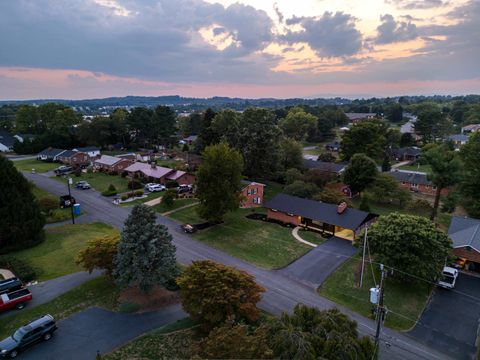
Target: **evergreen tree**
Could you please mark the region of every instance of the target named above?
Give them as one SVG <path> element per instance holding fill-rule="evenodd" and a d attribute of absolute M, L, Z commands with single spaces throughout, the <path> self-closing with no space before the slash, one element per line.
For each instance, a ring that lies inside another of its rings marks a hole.
<path fill-rule="evenodd" d="M 30 183 L 25 179 L 21 173 L 17 171 L 12 162 L 0 155 L 0 220 L 0 253 L 27 248 L 36 245 L 44 240 L 44 235 L 43 228 L 45 220 L 37 203 L 32 193 Z"/>
<path fill-rule="evenodd" d="M 156 216 L 154 211 L 150 207 L 140 204 L 135 206 L 126 221 L 123 229 L 118 247 L 118 251 L 115 261 L 115 265 L 114 276 L 118 284 L 125 287 L 130 287 L 138 285 L 142 291 L 147 292 L 155 285 L 168 286 L 174 280 L 178 273 L 175 255 L 175 247 L 172 243 L 172 237 L 164 225 L 156 224 Z"/>

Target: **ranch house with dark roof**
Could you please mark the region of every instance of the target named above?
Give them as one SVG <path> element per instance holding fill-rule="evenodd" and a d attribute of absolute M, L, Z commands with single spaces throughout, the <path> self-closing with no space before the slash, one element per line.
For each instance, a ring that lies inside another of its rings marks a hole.
<path fill-rule="evenodd" d="M 352 241 L 358 236 L 363 228 L 377 219 L 378 215 L 359 210 L 338 205 L 301 198 L 284 194 L 279 194 L 265 203 L 265 208 L 267 208 L 267 218 L 295 226 L 300 226 L 321 232 L 326 235 L 334 236 Z"/>

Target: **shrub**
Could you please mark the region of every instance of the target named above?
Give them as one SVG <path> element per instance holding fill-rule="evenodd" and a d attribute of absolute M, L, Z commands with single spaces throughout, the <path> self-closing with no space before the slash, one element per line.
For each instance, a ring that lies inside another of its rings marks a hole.
<path fill-rule="evenodd" d="M 42 196 L 39 200 L 38 198 L 38 203 L 41 210 L 42 211 L 47 214 L 50 214 L 51 212 L 59 207 L 59 201 L 55 197 L 48 195 L 46 196 Z"/>
<path fill-rule="evenodd" d="M 78 167 L 74 170 L 74 174 L 76 177 L 80 177 L 82 175 L 82 171 L 80 167 Z"/>
<path fill-rule="evenodd" d="M 162 203 L 164 203 L 167 207 L 171 208 L 173 206 L 175 198 L 176 198 L 177 194 L 175 190 L 171 189 L 169 190 L 168 190 L 162 198 Z"/>
<path fill-rule="evenodd" d="M 59 222 L 67 220 L 71 218 L 71 214 L 70 211 L 64 211 L 61 209 L 54 209 L 50 214 L 48 218 L 48 222 L 51 223 L 55 222 Z"/>
<path fill-rule="evenodd" d="M 4 255 L 0 257 L 0 268 L 5 268 L 10 270 L 19 278 L 24 282 L 28 282 L 34 280 L 37 275 L 35 269 L 25 262 L 12 256 Z"/>
<path fill-rule="evenodd" d="M 137 190 L 134 192 L 134 196 L 136 197 L 140 197 L 144 195 L 144 191 L 142 190 Z"/>
<path fill-rule="evenodd" d="M 422 199 L 417 199 L 412 201 L 411 201 L 406 205 L 406 209 L 410 214 L 414 215 L 427 216 L 432 212 L 432 208 L 433 208 L 430 203 L 426 200 Z"/>
<path fill-rule="evenodd" d="M 117 191 L 114 185 L 112 184 L 110 184 L 107 190 L 103 192 L 102 193 L 103 196 L 112 196 L 117 195 Z"/>
<path fill-rule="evenodd" d="M 127 171 L 123 171 L 121 174 L 122 179 L 123 178 L 126 178 L 128 174 L 128 172 Z"/>
<path fill-rule="evenodd" d="M 87 169 L 87 173 L 89 174 L 93 173 L 93 168 L 92 167 L 88 167 Z"/>
<path fill-rule="evenodd" d="M 139 305 L 135 303 L 125 302 L 126 303 L 121 303 L 119 306 L 119 312 L 124 313 L 132 313 L 136 312 L 141 309 L 140 305 Z"/>
<path fill-rule="evenodd" d="M 111 235 L 92 239 L 87 242 L 87 247 L 79 252 L 75 260 L 77 264 L 82 266 L 90 273 L 95 269 L 100 269 L 106 271 L 107 276 L 111 276 L 113 269 L 113 263 L 117 252 L 117 248 L 119 240 L 119 235 Z"/>
<path fill-rule="evenodd" d="M 134 190 L 142 188 L 142 185 L 140 181 L 135 179 L 133 180 L 131 180 L 128 184 L 128 188 L 132 190 Z"/>
<path fill-rule="evenodd" d="M 168 180 L 165 185 L 166 187 L 166 188 L 170 189 L 171 188 L 175 188 L 179 186 L 178 182 L 177 182 L 173 180 Z"/>
<path fill-rule="evenodd" d="M 125 200 L 129 199 L 129 195 L 128 194 L 124 194 L 121 196 L 121 200 L 123 201 L 127 201 Z"/>

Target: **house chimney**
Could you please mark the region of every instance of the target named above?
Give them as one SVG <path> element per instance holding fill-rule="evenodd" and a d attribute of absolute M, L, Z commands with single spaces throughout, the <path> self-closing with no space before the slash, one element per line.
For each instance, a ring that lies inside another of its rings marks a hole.
<path fill-rule="evenodd" d="M 156 163 L 155 162 L 151 162 L 151 167 L 152 169 L 156 169 Z"/>
<path fill-rule="evenodd" d="M 337 207 L 337 213 L 340 214 L 344 213 L 344 212 L 347 208 L 348 206 L 346 202 L 343 201 L 339 203 Z"/>

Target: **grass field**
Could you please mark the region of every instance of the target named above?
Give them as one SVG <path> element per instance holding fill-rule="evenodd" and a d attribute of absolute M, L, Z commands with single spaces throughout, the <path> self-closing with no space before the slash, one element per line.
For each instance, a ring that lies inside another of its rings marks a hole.
<path fill-rule="evenodd" d="M 337 269 L 326 281 L 319 290 L 320 294 L 335 302 L 345 306 L 365 316 L 372 318 L 372 305 L 369 301 L 369 289 L 375 287 L 375 283 L 370 265 L 366 264 L 363 288 L 355 287 L 355 273 L 359 271 L 361 258 L 357 255 L 350 259 Z M 415 324 L 415 320 L 419 317 L 427 301 L 432 289 L 430 285 L 425 283 L 415 284 L 404 284 L 400 283 L 394 279 L 387 277 L 385 285 L 385 305 L 391 311 L 387 314 L 385 326 L 399 330 L 406 330 L 410 328 Z M 380 280 L 380 274 L 378 266 L 374 265 L 374 271 L 377 285 Z"/>
<path fill-rule="evenodd" d="M 160 213 L 164 213 L 170 211 L 175 210 L 184 206 L 199 202 L 198 201 L 198 199 L 195 199 L 187 198 L 185 199 L 176 199 L 172 206 L 168 207 L 163 203 L 153 206 L 153 208 L 156 212 Z"/>
<path fill-rule="evenodd" d="M 431 170 L 431 169 L 430 165 L 405 165 L 398 168 L 401 170 L 417 171 L 422 172 L 430 172 Z"/>
<path fill-rule="evenodd" d="M 59 208 L 52 211 L 51 215 L 46 217 L 46 223 L 54 223 L 64 221 L 71 219 L 71 208 L 65 208 L 63 209 Z M 56 196 L 44 190 L 39 188 L 32 184 L 32 192 L 34 196 L 37 200 L 45 196 L 52 197 L 56 199 L 58 198 Z M 81 215 L 84 213 L 82 209 Z M 77 217 L 77 215 L 74 216 Z"/>
<path fill-rule="evenodd" d="M 114 185 L 118 193 L 120 193 L 128 191 L 128 180 L 118 175 L 110 175 L 103 173 L 98 172 L 94 173 L 82 173 L 80 177 L 75 176 L 71 176 L 74 183 L 78 182 L 83 180 L 89 182 L 93 189 L 99 192 L 103 192 L 107 190 L 110 184 Z M 51 177 L 56 180 L 65 184 L 67 180 L 63 177 L 59 176 L 60 177 Z"/>
<path fill-rule="evenodd" d="M 284 267 L 304 254 L 312 248 L 295 240 L 291 234 L 291 228 L 283 227 L 279 225 L 266 222 L 248 219 L 244 217 L 252 211 L 249 209 L 238 209 L 236 212 L 226 214 L 224 223 L 198 232 L 193 234 L 193 238 L 224 251 L 234 256 L 264 268 L 279 268 Z M 198 223 L 203 222 L 196 213 L 195 207 L 180 210 L 172 214 L 171 217 L 185 223 Z"/>
<path fill-rule="evenodd" d="M 299 233 L 300 237 L 305 240 L 314 244 L 321 245 L 326 239 L 322 237 L 319 233 L 312 231 L 304 230 L 300 230 Z"/>
<path fill-rule="evenodd" d="M 34 319 L 48 313 L 54 316 L 57 321 L 82 310 L 92 306 L 97 306 L 113 310 L 117 308 L 118 289 L 113 282 L 105 277 L 100 277 L 85 283 L 58 297 L 51 301 L 33 308 L 28 307 L 7 318 L 7 321 L 0 321 L 0 338 L 4 338 L 13 333 L 17 328 Z"/>
<path fill-rule="evenodd" d="M 83 224 L 67 225 L 46 229 L 46 240 L 35 247 L 11 253 L 11 255 L 28 263 L 36 269 L 39 277 L 37 280 L 42 281 L 84 270 L 81 267 L 75 264 L 75 258 L 80 250 L 84 248 L 87 241 L 93 238 L 118 233 L 114 228 L 102 223 L 94 223 L 92 224 Z"/>
<path fill-rule="evenodd" d="M 31 172 L 34 168 L 37 173 L 42 173 L 53 170 L 61 165 L 62 164 L 36 160 L 38 159 L 25 159 L 27 160 L 23 160 L 15 161 L 13 162 L 16 168 L 21 171 L 24 171 Z"/>
<path fill-rule="evenodd" d="M 136 359 L 148 360 L 167 359 L 190 359 L 194 355 L 192 346 L 195 340 L 195 334 L 192 328 L 194 325 L 189 318 L 187 318 L 150 332 L 138 338 L 108 354 L 102 357 L 102 359 L 111 360 Z"/>

